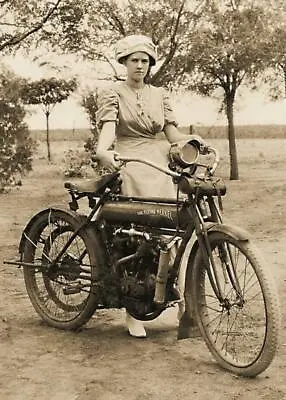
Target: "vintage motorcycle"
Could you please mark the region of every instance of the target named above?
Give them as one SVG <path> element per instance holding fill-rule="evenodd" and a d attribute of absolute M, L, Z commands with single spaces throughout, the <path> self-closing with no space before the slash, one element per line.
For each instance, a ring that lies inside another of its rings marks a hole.
<path fill-rule="evenodd" d="M 187 260 L 184 300 L 186 305 L 184 317 L 194 317 L 205 343 L 220 366 L 238 375 L 253 377 L 264 371 L 272 361 L 278 346 L 279 314 L 278 298 L 268 270 L 247 232 L 237 227 L 223 223 L 221 209 L 222 196 L 227 192 L 223 180 L 213 176 L 219 161 L 219 154 L 216 149 L 201 145 L 196 139 L 172 145 L 169 153 L 170 161 L 168 168 L 146 160 L 125 157 L 119 158 L 122 169 L 129 162 L 144 163 L 170 176 L 178 187 L 176 199 L 131 197 L 123 196 L 120 192 L 120 171 L 110 173 L 88 184 L 64 183 L 72 199 L 67 208 L 53 206 L 41 211 L 30 220 L 23 231 L 19 247 L 20 260 L 6 263 L 22 266 L 26 289 L 33 306 L 44 321 L 56 328 L 74 330 L 84 325 L 99 308 L 126 308 L 131 315 L 140 320 L 153 320 L 169 307 L 183 300 L 177 287 L 178 277 L 186 247 L 191 247 Z M 90 210 L 87 214 L 79 212 L 79 205 L 82 198 L 87 199 Z"/>

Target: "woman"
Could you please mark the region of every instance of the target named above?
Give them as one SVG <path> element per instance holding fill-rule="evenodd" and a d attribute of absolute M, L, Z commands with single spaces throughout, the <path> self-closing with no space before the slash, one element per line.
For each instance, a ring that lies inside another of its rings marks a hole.
<path fill-rule="evenodd" d="M 96 156 L 102 165 L 111 169 L 118 169 L 118 164 L 115 160 L 115 155 L 140 157 L 155 161 L 159 164 L 168 165 L 169 144 L 190 138 L 180 133 L 166 92 L 162 89 L 146 83 L 151 67 L 156 64 L 157 58 L 156 47 L 150 38 L 142 35 L 132 35 L 122 39 L 117 43 L 115 55 L 117 62 L 126 66 L 127 76 L 126 81 L 114 84 L 102 92 L 98 101 L 97 123 L 100 133 L 97 147 Z M 122 192 L 126 195 L 153 197 L 175 197 L 175 190 L 171 178 L 148 166 L 136 163 L 129 163 L 122 171 Z M 131 336 L 140 337 L 146 337 L 146 333 L 142 322 L 135 319 L 127 313 L 126 320 L 128 329 Z M 165 137 L 160 135 L 164 131 Z M 114 144 L 114 150 L 110 149 Z"/>

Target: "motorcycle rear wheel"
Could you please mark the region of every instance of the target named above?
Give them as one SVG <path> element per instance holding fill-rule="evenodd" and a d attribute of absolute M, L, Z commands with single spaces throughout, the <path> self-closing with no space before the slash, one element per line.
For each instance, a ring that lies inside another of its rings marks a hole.
<path fill-rule="evenodd" d="M 223 297 L 220 301 L 215 294 L 204 263 L 202 253 L 198 251 L 194 260 L 192 275 L 192 282 L 193 304 L 198 325 L 208 348 L 220 366 L 238 375 L 249 377 L 255 377 L 266 369 L 274 358 L 278 344 L 278 336 L 280 317 L 278 298 L 275 288 L 259 253 L 252 243 L 248 241 L 239 241 L 224 233 L 216 232 L 209 234 L 210 246 L 223 293 Z"/>
<path fill-rule="evenodd" d="M 44 214 L 37 218 L 28 233 L 28 240 L 26 240 L 22 255 L 22 261 L 28 263 L 41 264 L 40 267 L 27 266 L 23 268 L 25 284 L 28 295 L 34 308 L 44 321 L 50 325 L 59 329 L 76 330 L 85 324 L 91 317 L 95 311 L 98 303 L 97 289 L 95 285 L 97 270 L 98 255 L 96 249 L 95 237 L 93 231 L 86 229 L 80 230 L 72 242 L 61 257 L 58 263 L 53 262 L 71 236 L 78 228 L 81 222 L 68 213 L 56 209 Z"/>

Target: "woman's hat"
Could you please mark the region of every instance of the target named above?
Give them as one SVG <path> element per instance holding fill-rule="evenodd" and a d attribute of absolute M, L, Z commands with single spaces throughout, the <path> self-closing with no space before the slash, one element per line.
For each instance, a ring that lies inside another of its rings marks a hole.
<path fill-rule="evenodd" d="M 115 50 L 115 57 L 117 62 L 122 63 L 124 58 L 129 55 L 136 52 L 144 52 L 148 54 L 150 58 L 150 65 L 152 66 L 156 64 L 157 58 L 157 54 L 156 47 L 152 40 L 148 37 L 143 35 L 131 35 L 118 40 Z"/>

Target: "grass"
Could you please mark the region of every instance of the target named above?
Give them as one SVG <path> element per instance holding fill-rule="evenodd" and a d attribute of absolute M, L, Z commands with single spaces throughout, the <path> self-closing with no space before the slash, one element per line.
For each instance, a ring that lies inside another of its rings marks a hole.
<path fill-rule="evenodd" d="M 286 125 L 241 125 L 235 127 L 236 138 L 243 139 L 249 138 L 250 139 L 258 138 L 267 139 L 286 139 Z M 83 141 L 91 135 L 89 129 L 76 129 L 72 130 L 64 129 L 59 129 L 50 131 L 51 141 Z M 192 130 L 194 134 L 198 134 L 204 138 L 219 139 L 227 138 L 227 126 L 193 126 Z M 31 135 L 35 140 L 44 141 L 46 140 L 46 132 L 43 130 L 32 130 Z M 190 127 L 185 126 L 180 128 L 183 133 L 190 133 Z"/>

